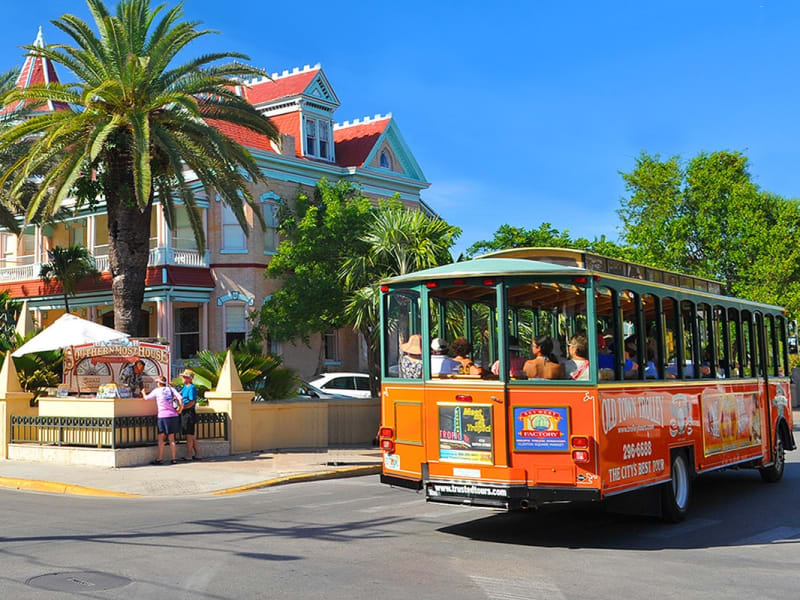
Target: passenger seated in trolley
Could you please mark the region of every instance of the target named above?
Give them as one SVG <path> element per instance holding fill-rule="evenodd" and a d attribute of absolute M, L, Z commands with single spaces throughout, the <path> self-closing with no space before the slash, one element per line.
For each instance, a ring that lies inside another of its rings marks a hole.
<path fill-rule="evenodd" d="M 470 356 L 473 352 L 473 347 L 470 341 L 464 337 L 457 337 L 449 347 L 454 356 L 454 359 L 460 363 L 460 367 L 457 372 L 463 375 L 481 375 L 482 369 L 474 364 Z"/>
<path fill-rule="evenodd" d="M 445 339 L 436 337 L 431 341 L 431 376 L 435 377 L 452 375 L 458 373 L 461 366 L 460 362 L 448 356 L 448 345 Z"/>
<path fill-rule="evenodd" d="M 508 348 L 508 354 L 509 370 L 511 378 L 518 379 L 527 379 L 524 369 L 525 359 L 520 355 L 521 349 L 519 345 L 519 341 L 516 336 L 510 335 L 508 339 L 509 343 Z M 493 363 L 491 370 L 492 374 L 499 376 L 499 369 L 500 361 L 498 360 Z"/>
<path fill-rule="evenodd" d="M 568 345 L 568 353 L 570 358 L 565 364 L 565 373 L 567 378 L 581 381 L 590 379 L 588 353 L 588 341 L 586 337 L 582 335 L 577 335 L 572 337 Z"/>
<path fill-rule="evenodd" d="M 639 366 L 637 359 L 637 347 L 634 339 L 630 337 L 624 342 L 624 353 L 625 359 L 623 371 L 624 371 L 624 379 L 634 379 L 638 378 Z"/>
<path fill-rule="evenodd" d="M 523 366 L 523 370 L 529 379 L 564 379 L 564 370 L 563 366 L 553 352 L 553 339 L 549 336 L 539 336 L 533 340 L 531 346 L 534 358 L 525 362 Z"/>

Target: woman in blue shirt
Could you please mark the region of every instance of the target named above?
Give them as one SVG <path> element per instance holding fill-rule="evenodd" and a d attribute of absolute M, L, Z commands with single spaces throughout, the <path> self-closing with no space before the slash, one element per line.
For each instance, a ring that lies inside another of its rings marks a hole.
<path fill-rule="evenodd" d="M 181 374 L 183 381 L 183 386 L 181 390 L 182 401 L 181 422 L 182 433 L 186 438 L 186 457 L 183 459 L 201 460 L 199 453 L 199 449 L 195 435 L 195 428 L 197 420 L 196 408 L 197 396 L 197 390 L 193 383 L 194 375 L 193 371 L 187 369 Z"/>

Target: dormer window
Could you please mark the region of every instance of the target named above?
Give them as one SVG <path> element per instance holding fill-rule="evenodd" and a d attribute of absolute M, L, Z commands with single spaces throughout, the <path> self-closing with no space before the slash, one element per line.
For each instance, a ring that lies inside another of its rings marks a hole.
<path fill-rule="evenodd" d="M 391 158 L 387 152 L 384 150 L 380 153 L 379 162 L 380 168 L 384 168 L 390 170 L 392 169 L 392 163 Z"/>
<path fill-rule="evenodd" d="M 305 119 L 306 127 L 306 155 L 312 156 L 316 155 L 316 121 L 312 119 Z"/>
<path fill-rule="evenodd" d="M 318 157 L 327 160 L 332 159 L 331 144 L 331 127 L 329 121 L 305 118 L 305 155 L 308 156 Z"/>
<path fill-rule="evenodd" d="M 320 120 L 319 125 L 319 154 L 321 158 L 325 159 L 329 159 L 329 123 Z"/>

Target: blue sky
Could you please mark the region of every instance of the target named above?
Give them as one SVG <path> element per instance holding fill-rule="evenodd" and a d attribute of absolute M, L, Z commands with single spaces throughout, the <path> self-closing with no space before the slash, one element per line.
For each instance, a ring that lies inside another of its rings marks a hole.
<path fill-rule="evenodd" d="M 445 219 L 465 230 L 456 251 L 490 235 L 503 223 L 536 228 L 543 220 L 581 236 L 618 235 L 616 210 L 624 190 L 618 171 L 630 170 L 639 151 L 689 157 L 704 150 L 736 149 L 749 156 L 755 181 L 763 188 L 788 197 L 800 196 L 797 180 L 800 132 L 798 93 L 800 2 L 763 0 L 628 2 L 496 2 L 446 1 L 278 3 L 247 0 L 187 0 L 186 14 L 223 33 L 201 43 L 200 51 L 227 49 L 249 53 L 253 63 L 271 72 L 321 62 L 342 103 L 335 118 L 340 121 L 391 111 L 432 186 L 423 196 Z M 48 21 L 67 11 L 88 18 L 83 0 L 39 0 L 34 3 L 7 3 L 0 29 L 0 66 L 4 70 L 22 62 L 19 45 L 32 42 L 41 23 L 48 44 L 65 40 Z"/>

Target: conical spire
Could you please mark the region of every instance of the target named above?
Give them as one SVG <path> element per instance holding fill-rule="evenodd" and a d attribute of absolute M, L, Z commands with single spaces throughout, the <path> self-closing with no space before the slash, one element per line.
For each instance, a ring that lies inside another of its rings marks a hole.
<path fill-rule="evenodd" d="M 17 372 L 10 351 L 6 353 L 2 368 L 0 371 L 0 398 L 6 398 L 9 394 L 20 393 L 24 392 L 19 383 Z"/>
<path fill-rule="evenodd" d="M 60 82 L 53 63 L 49 59 L 30 51 L 16 81 L 16 87 L 22 89 L 37 85 L 47 85 Z M 47 101 L 47 103 L 37 108 L 36 112 L 51 112 L 57 110 L 69 110 L 67 103 Z M 43 33 L 41 25 L 32 45 L 39 48 L 46 48 Z M 0 111 L 3 115 L 19 109 L 19 103 L 15 103 Z"/>
<path fill-rule="evenodd" d="M 228 349 L 215 392 L 217 394 L 229 394 L 232 392 L 242 392 L 243 388 L 238 374 L 231 350 Z"/>
<path fill-rule="evenodd" d="M 28 301 L 24 300 L 16 326 L 16 331 L 23 339 L 35 330 L 35 326 L 30 312 L 28 309 Z"/>

